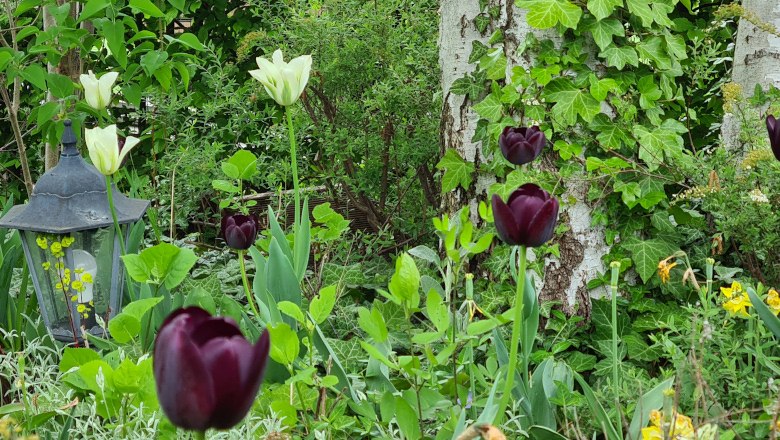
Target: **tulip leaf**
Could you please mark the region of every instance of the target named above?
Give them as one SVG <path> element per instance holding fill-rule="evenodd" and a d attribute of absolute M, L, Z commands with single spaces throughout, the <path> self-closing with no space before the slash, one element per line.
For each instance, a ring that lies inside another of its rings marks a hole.
<path fill-rule="evenodd" d="M 297 335 L 287 323 L 280 323 L 274 326 L 268 326 L 271 342 L 269 355 L 275 361 L 285 366 L 290 366 L 298 358 L 300 347 L 300 343 Z"/>
<path fill-rule="evenodd" d="M 301 305 L 301 296 L 300 285 L 294 271 L 290 261 L 284 254 L 275 236 L 271 241 L 266 272 L 266 286 L 269 293 L 277 303 L 283 301 L 289 301 L 297 305 Z"/>
<path fill-rule="evenodd" d="M 454 190 L 459 186 L 466 190 L 470 187 L 472 180 L 472 176 L 475 170 L 474 164 L 463 160 L 455 149 L 448 149 L 445 154 L 436 166 L 437 169 L 445 171 L 442 177 L 442 194 L 447 193 Z"/>
<path fill-rule="evenodd" d="M 307 197 L 303 203 L 301 214 L 300 223 L 295 225 L 294 242 L 294 258 L 293 265 L 298 282 L 302 282 L 308 265 L 311 251 L 311 224 L 309 216 L 308 201 Z"/>
<path fill-rule="evenodd" d="M 321 324 L 327 319 L 335 305 L 336 297 L 336 285 L 330 285 L 319 290 L 319 295 L 312 299 L 309 306 L 309 312 L 313 321 L 317 324 Z"/>
<path fill-rule="evenodd" d="M 331 372 L 337 377 L 339 381 L 338 386 L 342 391 L 344 388 L 348 389 L 353 402 L 358 402 L 358 399 L 354 389 L 345 369 L 341 361 L 328 342 L 319 326 L 315 323 L 314 327 L 315 331 L 313 335 L 313 343 L 319 352 L 325 364 L 332 362 Z"/>

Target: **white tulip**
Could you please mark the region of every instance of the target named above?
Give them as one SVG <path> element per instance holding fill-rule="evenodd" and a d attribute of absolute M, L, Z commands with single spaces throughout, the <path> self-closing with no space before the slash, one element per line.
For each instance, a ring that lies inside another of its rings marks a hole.
<path fill-rule="evenodd" d="M 89 153 L 90 158 L 94 166 L 104 175 L 113 175 L 118 169 L 126 155 L 141 141 L 137 138 L 129 136 L 125 139 L 124 145 L 120 152 L 117 134 L 117 129 L 116 125 L 111 125 L 105 128 L 96 127 L 92 129 L 85 129 L 85 140 Z"/>
<path fill-rule="evenodd" d="M 110 72 L 103 74 L 99 80 L 91 70 L 86 74 L 80 74 L 80 81 L 84 89 L 85 98 L 89 106 L 97 110 L 102 110 L 111 102 L 112 88 L 118 77 L 118 72 Z"/>
<path fill-rule="evenodd" d="M 281 50 L 277 49 L 273 54 L 272 58 L 273 62 L 261 57 L 256 58 L 259 69 L 249 71 L 250 75 L 262 83 L 267 93 L 278 103 L 283 106 L 289 106 L 296 102 L 306 87 L 308 81 L 312 63 L 312 57 L 308 55 L 299 56 L 288 63 L 284 62 Z"/>

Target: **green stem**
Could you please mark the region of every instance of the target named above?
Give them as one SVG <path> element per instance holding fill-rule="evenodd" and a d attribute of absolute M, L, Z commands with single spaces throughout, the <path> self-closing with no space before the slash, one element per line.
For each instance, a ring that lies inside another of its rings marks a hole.
<path fill-rule="evenodd" d="M 239 250 L 238 253 L 243 285 L 245 292 L 245 294 L 252 310 L 257 318 L 260 318 L 260 314 L 254 302 L 253 295 L 249 287 L 248 280 L 245 267 L 245 250 Z"/>
<path fill-rule="evenodd" d="M 618 279 L 620 264 L 618 261 L 611 264 L 612 270 L 611 290 L 612 314 L 611 320 L 612 334 L 612 370 L 614 394 L 616 417 L 616 427 L 622 439 L 623 437 L 623 429 L 620 408 L 620 392 L 618 346 L 617 314 Z"/>
<path fill-rule="evenodd" d="M 300 194 L 298 172 L 297 155 L 297 151 L 292 118 L 292 114 L 290 106 L 286 106 L 285 109 L 288 126 L 288 132 L 290 144 L 291 164 L 293 179 L 294 190 L 295 208 L 294 214 L 295 224 L 297 228 L 299 222 L 301 213 L 300 200 Z"/>
<path fill-rule="evenodd" d="M 506 377 L 504 390 L 498 408 L 494 424 L 498 425 L 503 418 L 503 415 L 508 404 L 514 385 L 515 372 L 517 367 L 518 349 L 521 335 L 524 331 L 522 326 L 524 295 L 526 263 L 526 246 L 519 246 L 519 262 L 516 283 L 517 283 L 514 307 L 514 315 L 511 339 L 509 363 Z M 528 381 L 528 360 L 523 358 L 524 380 Z"/>
<path fill-rule="evenodd" d="M 199 440 L 205 440 L 206 438 L 206 436 L 205 431 L 193 431 L 193 435 L 194 439 Z"/>
<path fill-rule="evenodd" d="M 112 177 L 108 175 L 105 176 L 106 181 L 107 195 L 110 209 L 115 229 L 115 233 L 118 237 L 120 245 L 121 255 L 122 256 L 126 255 L 126 248 L 123 234 L 119 225 L 113 200 Z M 132 297 L 133 291 L 131 281 L 129 276 L 125 271 L 124 277 L 129 295 Z M 125 269 L 124 263 L 122 264 L 123 272 Z"/>

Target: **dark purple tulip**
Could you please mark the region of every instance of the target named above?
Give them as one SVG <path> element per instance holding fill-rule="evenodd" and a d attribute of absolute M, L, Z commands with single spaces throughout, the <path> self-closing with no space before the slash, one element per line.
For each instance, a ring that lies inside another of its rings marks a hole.
<path fill-rule="evenodd" d="M 235 214 L 231 215 L 226 215 L 222 217 L 221 226 L 222 234 L 228 246 L 234 249 L 241 250 L 245 250 L 252 246 L 256 239 L 258 230 L 258 218 L 253 214 L 248 216 L 240 214 Z"/>
<path fill-rule="evenodd" d="M 772 115 L 768 115 L 766 119 L 766 123 L 769 135 L 770 145 L 775 156 L 780 161 L 780 124 L 776 118 Z"/>
<path fill-rule="evenodd" d="M 176 310 L 167 317 L 157 335 L 154 350 L 153 366 L 159 403 L 167 416 L 174 425 L 191 430 L 204 431 L 210 428 L 227 429 L 235 425 L 243 419 L 251 407 L 261 384 L 267 361 L 270 344 L 269 334 L 266 330 L 254 346 L 247 341 L 234 321 L 229 318 L 213 317 L 206 311 L 197 307 L 189 307 Z"/>
<path fill-rule="evenodd" d="M 523 185 L 511 194 L 506 205 L 497 194 L 492 196 L 492 204 L 495 226 L 499 236 L 506 243 L 512 245 L 521 245 L 531 247 L 538 247 L 552 238 L 558 215 L 559 203 L 555 198 L 535 184 L 529 183 Z"/>
<path fill-rule="evenodd" d="M 517 165 L 521 165 L 532 162 L 542 151 L 547 141 L 544 133 L 540 131 L 539 127 L 534 125 L 530 127 L 513 127 L 509 126 L 505 127 L 500 136 L 498 141 L 500 149 L 505 158 L 511 163 Z"/>

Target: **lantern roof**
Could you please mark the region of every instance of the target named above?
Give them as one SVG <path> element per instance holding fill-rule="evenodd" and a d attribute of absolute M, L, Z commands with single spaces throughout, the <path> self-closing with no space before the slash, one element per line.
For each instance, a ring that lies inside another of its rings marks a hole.
<path fill-rule="evenodd" d="M 76 139 L 70 120 L 66 120 L 62 140 L 63 148 L 59 163 L 43 175 L 34 186 L 33 191 L 27 204 L 14 206 L 7 214 L 0 219 L 0 227 L 46 233 L 60 234 L 112 226 L 113 221 L 107 195 L 105 177 L 96 168 L 85 161 L 76 147 Z M 113 187 L 112 195 L 119 225 L 133 223 L 141 218 L 149 205 L 149 201 L 145 200 L 129 198 Z"/>

